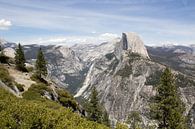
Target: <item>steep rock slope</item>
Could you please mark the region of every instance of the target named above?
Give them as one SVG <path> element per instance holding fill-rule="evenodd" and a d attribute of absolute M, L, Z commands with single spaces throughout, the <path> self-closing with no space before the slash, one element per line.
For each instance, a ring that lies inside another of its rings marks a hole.
<path fill-rule="evenodd" d="M 155 95 L 156 92 L 154 87 L 158 84 L 160 76 L 165 66 L 155 62 L 149 59 L 146 49 L 143 44 L 140 40 L 132 40 L 130 38 L 137 39 L 137 35 L 129 33 L 128 35 L 124 36 L 124 33 L 121 41 L 114 43 L 115 45 L 113 52 L 105 54 L 105 55 L 99 58 L 96 58 L 90 67 L 90 69 L 83 84 L 83 86 L 77 93 L 74 97 L 79 97 L 88 98 L 91 90 L 94 86 L 98 90 L 100 99 L 102 103 L 105 107 L 109 114 L 110 119 L 113 121 L 117 120 L 121 121 L 125 121 L 131 111 L 137 111 L 141 114 L 144 125 L 152 124 L 149 122 L 152 122 L 149 117 L 149 108 L 150 98 Z M 192 107 L 195 102 L 194 100 L 195 94 L 194 92 L 188 92 L 191 91 L 195 91 L 195 83 L 191 80 L 193 82 L 188 84 L 188 86 L 180 83 L 180 88 L 182 100 L 185 102 L 187 108 L 186 115 Z M 182 76 L 179 72 L 174 72 L 178 77 L 181 81 Z M 138 44 L 139 48 L 135 46 Z"/>
<path fill-rule="evenodd" d="M 140 46 L 138 50 L 135 50 L 136 46 L 127 46 L 135 49 L 126 49 L 126 44 L 130 44 L 127 39 L 131 42 L 130 38 L 134 36 L 129 34 L 128 37 L 123 37 L 121 41 L 116 43 L 114 51 L 112 53 L 108 53 L 101 58 L 97 59 L 94 62 L 89 71 L 83 86 L 77 93 L 74 97 L 81 97 L 88 98 L 90 94 L 90 90 L 94 87 L 99 91 L 99 96 L 106 109 L 109 113 L 110 119 L 124 121 L 127 117 L 130 112 L 136 110 L 142 111 L 143 114 L 147 107 L 147 102 L 150 96 L 154 94 L 153 87 L 149 85 L 145 87 L 146 78 L 154 72 L 158 70 L 161 70 L 165 67 L 153 62 L 148 59 L 148 54 L 144 52 L 145 53 L 140 52 L 139 50 L 146 50 L 143 44 L 138 46 Z M 132 44 L 132 45 L 136 44 L 136 41 Z M 140 53 L 134 53 L 138 51 Z"/>

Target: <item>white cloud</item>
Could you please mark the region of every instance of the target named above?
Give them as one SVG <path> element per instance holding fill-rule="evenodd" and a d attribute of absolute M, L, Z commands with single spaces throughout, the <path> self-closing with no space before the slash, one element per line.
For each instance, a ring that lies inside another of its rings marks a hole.
<path fill-rule="evenodd" d="M 3 19 L 1 19 L 0 22 L 0 30 L 5 30 L 9 29 L 12 25 L 11 21 Z"/>
<path fill-rule="evenodd" d="M 108 42 L 111 41 L 116 38 L 119 37 L 117 34 L 109 33 L 105 33 L 103 34 L 102 34 L 94 36 L 68 36 L 62 37 L 64 36 L 49 37 L 34 39 L 23 41 L 21 42 L 24 44 L 38 44 L 47 45 L 51 44 L 64 45 L 70 46 L 76 44 L 99 44 L 104 42 Z"/>

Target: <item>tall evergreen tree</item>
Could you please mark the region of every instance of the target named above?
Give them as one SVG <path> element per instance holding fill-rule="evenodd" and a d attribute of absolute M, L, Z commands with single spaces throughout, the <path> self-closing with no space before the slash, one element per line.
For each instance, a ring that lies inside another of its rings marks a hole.
<path fill-rule="evenodd" d="M 98 93 L 96 89 L 94 87 L 91 93 L 89 105 L 89 112 L 88 110 L 89 115 L 89 119 L 93 121 L 95 121 L 99 123 L 102 123 L 102 113 L 103 115 L 101 108 L 100 103 L 99 105 Z"/>
<path fill-rule="evenodd" d="M 47 64 L 43 53 L 41 48 L 40 48 L 37 55 L 36 66 L 35 64 L 36 70 L 36 74 L 39 79 L 43 78 L 42 77 L 42 75 L 45 76 L 47 75 L 47 65 L 46 67 Z"/>
<path fill-rule="evenodd" d="M 157 88 L 157 94 L 154 99 L 155 103 L 152 105 L 151 110 L 154 118 L 159 121 L 159 127 L 157 128 L 164 129 L 186 129 L 185 116 L 184 118 L 183 113 L 185 110 L 184 105 L 180 99 L 178 94 L 177 92 L 177 88 L 174 83 L 174 77 L 171 72 L 167 67 L 164 71 L 164 72 L 161 77 L 160 84 Z"/>
<path fill-rule="evenodd" d="M 98 97 L 98 93 L 96 89 L 94 88 L 96 87 L 94 87 L 91 93 L 90 100 L 87 107 L 87 111 L 89 120 L 95 121 L 99 123 L 104 124 L 108 126 L 109 126 L 109 120 L 108 115 L 106 111 L 107 110 L 103 110 L 103 107 L 100 105 Z"/>
<path fill-rule="evenodd" d="M 25 65 L 25 60 L 26 62 L 24 52 L 22 47 L 20 43 L 19 43 L 16 50 L 15 59 L 16 68 L 19 70 L 24 71 L 26 70 Z"/>

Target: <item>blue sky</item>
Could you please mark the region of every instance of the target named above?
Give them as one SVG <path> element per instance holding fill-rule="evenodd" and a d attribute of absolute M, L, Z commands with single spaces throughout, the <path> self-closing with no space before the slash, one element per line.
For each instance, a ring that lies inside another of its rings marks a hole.
<path fill-rule="evenodd" d="M 170 43 L 179 44 L 195 44 L 195 0 L 0 0 L 0 37 L 12 42 L 21 42 L 26 44 L 35 43 L 39 43 L 43 44 L 52 43 L 56 44 L 61 43 L 67 44 L 78 43 L 93 42 L 94 39 L 97 42 L 103 41 L 104 39 L 120 36 L 122 32 L 136 32 L 141 36 L 145 44 L 152 45 L 157 45 Z"/>

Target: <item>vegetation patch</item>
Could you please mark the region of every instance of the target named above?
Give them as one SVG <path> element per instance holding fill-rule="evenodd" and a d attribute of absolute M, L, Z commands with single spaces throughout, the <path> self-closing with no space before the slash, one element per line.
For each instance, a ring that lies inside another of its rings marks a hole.
<path fill-rule="evenodd" d="M 111 60 L 115 57 L 114 53 L 109 53 L 104 56 L 109 60 Z"/>
<path fill-rule="evenodd" d="M 132 67 L 131 65 L 125 65 L 125 67 L 124 68 L 119 70 L 116 74 L 117 75 L 124 77 L 129 77 L 130 74 L 131 76 L 132 72 L 133 74 Z"/>
<path fill-rule="evenodd" d="M 45 79 L 41 78 L 38 78 L 40 77 L 36 75 L 38 74 L 34 74 L 29 78 L 32 80 L 38 83 L 45 83 L 43 84 L 48 85 L 48 83 Z"/>
<path fill-rule="evenodd" d="M 8 71 L 4 66 L 0 65 L 0 80 L 4 83 L 9 87 L 13 89 L 13 84 L 12 81 L 13 83 L 13 78 L 10 76 Z"/>
<path fill-rule="evenodd" d="M 151 85 L 155 86 L 159 84 L 161 75 L 162 75 L 162 71 L 156 70 L 158 71 L 156 71 L 148 76 L 146 79 L 145 85 Z"/>
<path fill-rule="evenodd" d="M 71 110 L 67 109 L 66 109 L 60 105 L 54 102 L 48 101 L 50 100 L 39 102 L 41 101 L 33 101 L 17 98 L 11 94 L 5 91 L 4 89 L 0 88 L 0 122 L 0 127 L 3 129 L 11 128 L 12 129 L 110 129 L 104 125 L 98 124 L 95 122 L 89 121 L 72 112 Z"/>
<path fill-rule="evenodd" d="M 57 90 L 58 98 L 58 99 L 60 103 L 61 105 L 62 103 L 62 106 L 70 108 L 72 108 L 74 111 L 79 110 L 79 107 L 75 99 L 74 98 L 74 97 L 64 90 L 60 89 L 62 90 Z"/>
<path fill-rule="evenodd" d="M 15 82 L 15 85 L 21 93 L 22 92 L 24 91 L 24 85 L 22 84 L 18 84 L 20 83 Z"/>
<path fill-rule="evenodd" d="M 0 63 L 6 64 L 10 64 L 9 63 L 10 58 L 6 56 L 2 53 L 0 53 Z"/>
<path fill-rule="evenodd" d="M 45 85 L 46 84 L 41 83 L 37 83 L 39 84 L 32 84 L 31 87 L 28 89 L 29 90 L 23 93 L 23 98 L 29 100 L 43 100 L 43 97 L 42 97 L 46 91 L 50 93 L 51 93 L 51 89 L 48 89 L 50 88 Z"/>
<path fill-rule="evenodd" d="M 132 63 L 136 60 L 140 60 L 141 58 L 141 56 L 137 53 L 133 53 L 131 52 L 128 54 L 129 60 L 130 65 Z"/>
<path fill-rule="evenodd" d="M 34 68 L 31 66 L 27 67 L 26 68 L 28 72 L 33 72 Z"/>

